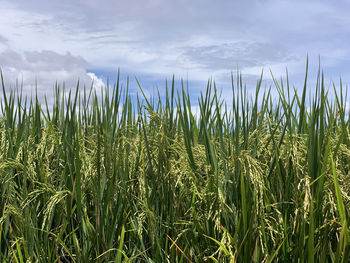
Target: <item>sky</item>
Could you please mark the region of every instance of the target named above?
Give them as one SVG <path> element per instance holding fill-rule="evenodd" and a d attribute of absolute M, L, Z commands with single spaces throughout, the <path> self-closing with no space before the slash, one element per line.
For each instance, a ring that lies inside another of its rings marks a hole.
<path fill-rule="evenodd" d="M 208 78 L 216 81 L 217 87 L 223 91 L 224 97 L 228 99 L 231 89 L 230 82 L 231 74 L 239 70 L 243 75 L 243 79 L 249 88 L 254 89 L 254 84 L 263 69 L 266 83 L 271 79 L 270 69 L 275 77 L 283 77 L 288 67 L 289 79 L 298 88 L 302 86 L 305 71 L 306 57 L 309 57 L 311 79 L 317 72 L 319 57 L 329 85 L 332 80 L 338 82 L 340 75 L 346 85 L 350 80 L 350 1 L 296 0 L 291 1 L 281 0 L 222 1 L 196 0 L 189 1 L 149 0 L 118 1 L 106 0 L 63 0 L 57 1 L 35 0 L 0 0 L 0 65 L 8 90 L 14 87 L 16 82 L 23 83 L 23 92 L 29 95 L 38 90 L 39 95 L 52 96 L 55 83 L 64 83 L 69 88 L 74 88 L 78 80 L 89 87 L 93 81 L 96 88 L 102 87 L 108 78 L 114 82 L 119 68 L 124 83 L 126 76 L 130 76 L 130 91 L 136 93 L 138 89 L 134 80 L 136 76 L 145 90 L 149 95 L 157 88 L 164 89 L 165 79 L 169 80 L 174 73 L 176 81 L 183 79 L 189 83 L 189 90 L 194 96 L 204 90 Z"/>

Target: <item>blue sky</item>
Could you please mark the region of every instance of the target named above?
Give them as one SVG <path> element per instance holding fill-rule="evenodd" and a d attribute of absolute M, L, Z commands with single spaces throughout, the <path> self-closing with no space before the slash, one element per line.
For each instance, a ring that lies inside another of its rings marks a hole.
<path fill-rule="evenodd" d="M 283 76 L 287 67 L 291 81 L 297 88 L 301 85 L 305 71 L 306 56 L 309 55 L 311 76 L 316 76 L 319 54 L 328 82 L 337 81 L 341 75 L 345 83 L 349 83 L 350 63 L 350 1 L 316 1 L 284 0 L 220 1 L 198 0 L 186 1 L 150 0 L 119 1 L 105 0 L 64 0 L 58 1 L 30 0 L 0 0 L 0 66 L 4 74 L 7 87 L 13 87 L 16 79 L 23 80 L 24 92 L 28 94 L 32 93 L 36 82 L 40 94 L 51 94 L 56 80 L 73 88 L 78 78 L 88 86 L 93 78 L 97 87 L 104 85 L 107 75 L 114 81 L 118 67 L 124 79 L 128 74 L 131 79 L 131 90 L 136 92 L 137 88 L 133 80 L 136 75 L 146 91 L 151 92 L 156 87 L 163 89 L 165 80 L 174 74 L 177 80 L 182 78 L 189 81 L 191 93 L 196 94 L 205 88 L 205 84 L 208 78 L 213 78 L 226 97 L 230 95 L 230 74 L 239 68 L 248 87 L 252 86 L 264 68 L 266 84 L 271 77 L 270 70 L 278 77 Z"/>

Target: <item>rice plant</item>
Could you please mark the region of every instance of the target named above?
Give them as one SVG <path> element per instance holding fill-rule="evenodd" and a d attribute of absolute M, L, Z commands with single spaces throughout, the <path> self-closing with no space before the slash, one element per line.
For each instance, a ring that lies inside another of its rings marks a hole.
<path fill-rule="evenodd" d="M 232 102 L 222 100 L 214 82 L 208 81 L 206 88 L 195 103 L 183 83 L 177 88 L 173 79 L 165 84 L 165 97 L 147 98 L 139 81 L 140 97 L 133 99 L 128 91 L 128 82 L 125 88 L 120 84 L 119 75 L 115 85 L 106 87 L 101 96 L 94 88 L 76 87 L 67 94 L 57 84 L 54 104 L 43 103 L 37 98 L 24 98 L 20 92 L 7 90 L 2 76 L 2 93 L 0 127 L 0 262 L 349 262 L 350 150 L 350 121 L 346 106 L 347 92 L 342 83 L 326 89 L 323 73 L 319 71 L 316 87 L 309 87 L 307 69 L 301 95 L 289 85 L 288 74 L 285 80 L 274 79 L 274 87 L 263 87 L 262 75 L 257 81 L 254 97 L 249 95 L 240 75 L 232 76 Z M 192 112 L 194 104 L 199 106 L 199 115 Z M 271 90 L 277 90 L 279 97 L 272 97 Z M 307 94 L 310 89 L 314 90 L 309 98 Z"/>

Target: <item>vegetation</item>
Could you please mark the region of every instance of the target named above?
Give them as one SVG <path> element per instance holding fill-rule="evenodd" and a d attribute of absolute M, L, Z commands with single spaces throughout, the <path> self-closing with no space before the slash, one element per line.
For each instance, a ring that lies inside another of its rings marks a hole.
<path fill-rule="evenodd" d="M 173 80 L 165 86 L 165 97 L 147 98 L 139 84 L 143 98 L 132 100 L 127 87 L 123 88 L 118 80 L 113 87 L 106 87 L 101 96 L 93 89 L 78 88 L 67 96 L 58 85 L 55 90 L 55 103 L 42 107 L 37 97 L 28 101 L 19 91 L 6 94 L 3 78 L 0 129 L 0 262 L 279 262 L 347 262 L 350 256 L 349 235 L 350 177 L 350 125 L 349 114 L 346 110 L 346 95 L 341 83 L 329 89 L 325 88 L 323 73 L 318 74 L 316 89 L 312 87 L 312 95 L 308 96 L 307 73 L 301 95 L 289 85 L 288 74 L 285 81 L 275 80 L 272 88 L 262 88 L 262 76 L 257 82 L 255 96 L 249 97 L 240 75 L 232 78 L 232 107 L 226 106 L 213 83 L 209 81 L 206 90 L 198 99 L 200 114 L 194 114 L 190 96 L 183 84 L 177 89 Z M 278 98 L 271 97 L 271 89 L 278 90 Z"/>

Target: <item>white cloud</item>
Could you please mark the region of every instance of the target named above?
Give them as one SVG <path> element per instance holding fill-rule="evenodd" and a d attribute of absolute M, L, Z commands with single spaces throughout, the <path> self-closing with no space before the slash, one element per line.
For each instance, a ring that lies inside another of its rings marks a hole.
<path fill-rule="evenodd" d="M 93 80 L 97 89 L 104 85 L 103 81 L 93 73 L 85 72 L 88 64 L 82 57 L 76 56 L 69 53 L 61 54 L 52 51 L 28 52 L 18 53 L 10 49 L 8 49 L 0 53 L 0 61 L 3 74 L 5 81 L 5 87 L 7 91 L 16 88 L 16 79 L 19 84 L 23 83 L 23 95 L 28 96 L 34 95 L 36 89 L 40 98 L 46 95 L 51 98 L 54 90 L 55 82 L 62 86 L 64 82 L 66 90 L 73 89 L 75 88 L 79 80 L 81 86 L 90 86 Z"/>
<path fill-rule="evenodd" d="M 187 77 L 194 81 L 204 81 L 210 77 L 218 81 L 230 83 L 230 72 L 238 67 L 254 84 L 263 67 L 267 74 L 270 67 L 277 78 L 284 74 L 287 66 L 291 77 L 301 83 L 305 72 L 306 53 L 310 55 L 310 64 L 317 64 L 317 56 L 322 55 L 326 72 L 331 66 L 333 75 L 348 75 L 347 71 L 350 66 L 350 49 L 347 45 L 350 39 L 350 19 L 348 15 L 349 5 L 342 1 L 336 3 L 323 1 L 282 1 L 278 0 L 230 1 L 212 1 L 206 0 L 180 1 L 154 0 L 149 1 L 103 0 L 98 2 L 91 0 L 71 0 L 54 1 L 34 0 L 30 1 L 20 0 L 16 1 L 4 0 L 0 8 L 0 53 L 4 55 L 0 61 L 3 70 L 7 69 L 6 79 L 22 76 L 27 81 L 35 84 L 35 75 L 42 86 L 51 87 L 55 80 L 75 82 L 79 78 L 90 80 L 97 76 L 86 75 L 86 69 L 111 71 L 120 68 L 124 72 L 140 75 L 168 76 L 174 73 L 177 77 Z M 49 57 L 52 62 L 49 66 L 44 57 Z M 75 55 L 71 57 L 67 56 L 67 51 Z"/>
<path fill-rule="evenodd" d="M 90 77 L 93 82 L 94 87 L 99 88 L 104 87 L 105 85 L 105 84 L 102 79 L 96 76 L 95 73 L 91 72 L 88 72 L 86 75 Z"/>
<path fill-rule="evenodd" d="M 233 70 L 238 68 L 242 69 L 268 65 L 288 61 L 294 58 L 288 54 L 286 49 L 278 45 L 272 43 L 252 42 L 241 41 L 237 42 L 225 43 L 207 46 L 184 47 L 184 57 L 197 64 L 196 67 L 203 67 L 212 70 Z"/>

